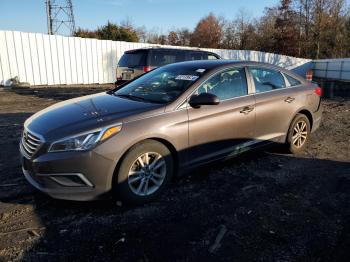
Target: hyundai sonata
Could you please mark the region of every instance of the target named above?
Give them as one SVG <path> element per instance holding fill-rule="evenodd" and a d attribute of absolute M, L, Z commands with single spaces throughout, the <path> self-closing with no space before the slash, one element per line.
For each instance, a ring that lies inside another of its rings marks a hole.
<path fill-rule="evenodd" d="M 321 89 L 290 71 L 268 64 L 222 60 L 177 63 L 158 68 L 139 77 L 125 84 L 119 89 L 64 101 L 49 107 L 33 115 L 25 122 L 20 148 L 23 172 L 28 181 L 35 187 L 55 198 L 75 200 L 89 200 L 98 198 L 111 191 L 115 192 L 122 201 L 135 204 L 143 203 L 157 197 L 169 183 L 173 175 L 185 172 L 192 168 L 214 160 L 225 159 L 259 146 L 274 143 L 285 144 L 291 153 L 297 153 L 304 149 L 311 133 L 319 127 L 322 113 L 320 103 Z"/>

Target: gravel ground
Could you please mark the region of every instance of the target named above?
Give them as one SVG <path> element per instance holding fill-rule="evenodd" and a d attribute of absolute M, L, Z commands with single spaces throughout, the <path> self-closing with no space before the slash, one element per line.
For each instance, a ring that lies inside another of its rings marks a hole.
<path fill-rule="evenodd" d="M 337 99 L 324 101 L 324 119 L 319 130 L 314 134 L 305 152 L 299 155 L 282 154 L 277 148 L 247 153 L 234 159 L 204 167 L 181 178 L 177 178 L 159 200 L 141 207 L 126 207 L 110 199 L 95 202 L 81 203 L 54 200 L 32 188 L 22 177 L 18 154 L 18 144 L 23 122 L 31 114 L 60 100 L 101 91 L 101 87 L 76 88 L 0 89 L 0 261 L 79 261 L 83 260 L 126 261 L 350 261 L 350 100 Z"/>

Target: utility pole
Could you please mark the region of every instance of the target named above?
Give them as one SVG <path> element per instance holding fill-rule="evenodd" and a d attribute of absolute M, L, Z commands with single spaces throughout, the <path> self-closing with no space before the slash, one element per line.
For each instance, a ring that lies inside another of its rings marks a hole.
<path fill-rule="evenodd" d="M 73 12 L 72 0 L 46 0 L 47 22 L 48 30 L 48 34 L 53 35 L 58 34 L 73 35 L 75 31 L 75 22 Z"/>

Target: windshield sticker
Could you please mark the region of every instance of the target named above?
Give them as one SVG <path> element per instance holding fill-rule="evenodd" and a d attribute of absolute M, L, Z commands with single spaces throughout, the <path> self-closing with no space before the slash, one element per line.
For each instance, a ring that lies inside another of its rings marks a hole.
<path fill-rule="evenodd" d="M 205 69 L 197 69 L 196 72 L 201 73 L 205 72 Z"/>
<path fill-rule="evenodd" d="M 198 79 L 199 77 L 200 76 L 188 75 L 179 75 L 174 79 L 179 80 L 194 81 Z"/>

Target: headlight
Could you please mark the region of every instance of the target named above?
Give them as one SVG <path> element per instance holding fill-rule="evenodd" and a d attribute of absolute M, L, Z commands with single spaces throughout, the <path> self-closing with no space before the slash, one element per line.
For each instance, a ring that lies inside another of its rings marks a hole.
<path fill-rule="evenodd" d="M 100 130 L 96 131 L 92 131 L 92 132 L 66 138 L 52 143 L 49 149 L 49 152 L 66 151 L 79 151 L 91 149 L 95 145 L 99 142 L 105 140 L 115 134 L 120 132 L 122 126 L 120 125 L 110 127 Z"/>

